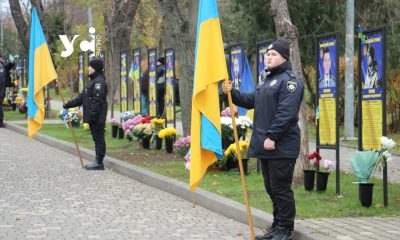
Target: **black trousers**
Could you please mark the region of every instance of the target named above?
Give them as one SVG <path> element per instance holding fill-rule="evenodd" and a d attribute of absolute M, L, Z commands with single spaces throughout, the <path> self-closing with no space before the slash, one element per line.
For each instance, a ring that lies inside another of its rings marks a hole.
<path fill-rule="evenodd" d="M 0 120 L 3 120 L 4 119 L 3 106 L 3 98 L 0 97 Z"/>
<path fill-rule="evenodd" d="M 291 188 L 296 159 L 261 159 L 261 165 L 264 181 L 265 188 L 270 197 L 272 201 L 273 207 L 273 226 L 277 226 L 283 227 L 290 230 L 294 230 L 294 221 L 296 213 L 294 194 Z"/>
<path fill-rule="evenodd" d="M 156 84 L 156 89 L 157 93 L 156 95 L 157 105 L 157 118 L 161 118 L 161 116 L 163 116 L 165 108 L 165 83 L 161 84 Z"/>
<path fill-rule="evenodd" d="M 94 122 L 89 123 L 89 124 L 92 136 L 93 142 L 94 140 L 95 146 L 96 162 L 102 164 L 105 156 L 106 151 L 105 132 L 105 123 L 101 124 Z"/>

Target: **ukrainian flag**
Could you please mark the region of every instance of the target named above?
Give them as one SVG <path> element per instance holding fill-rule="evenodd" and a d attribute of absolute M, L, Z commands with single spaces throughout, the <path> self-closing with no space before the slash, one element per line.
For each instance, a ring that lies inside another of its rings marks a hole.
<path fill-rule="evenodd" d="M 225 58 L 221 31 L 216 0 L 199 0 L 199 8 L 196 41 L 194 84 L 192 103 L 191 134 L 190 180 L 190 190 L 194 191 L 207 170 L 208 166 L 215 162 L 217 159 L 222 157 L 222 149 L 221 134 L 220 115 L 218 89 L 218 81 L 228 79 L 228 75 Z"/>
<path fill-rule="evenodd" d="M 129 73 L 129 75 L 130 79 L 135 80 L 139 79 L 139 66 L 135 65 L 133 62 Z"/>
<path fill-rule="evenodd" d="M 32 138 L 41 127 L 45 116 L 43 89 L 48 83 L 57 78 L 57 76 L 44 35 L 37 13 L 35 8 L 32 8 L 29 55 L 29 74 L 28 97 L 27 101 L 28 113 L 28 137 Z"/>

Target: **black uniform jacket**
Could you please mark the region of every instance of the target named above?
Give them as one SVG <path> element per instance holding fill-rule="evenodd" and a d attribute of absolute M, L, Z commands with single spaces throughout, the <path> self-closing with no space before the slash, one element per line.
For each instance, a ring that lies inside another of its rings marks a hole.
<path fill-rule="evenodd" d="M 288 61 L 271 70 L 269 74 L 265 77 L 263 82 L 259 83 L 256 87 L 255 91 L 251 93 L 242 93 L 236 90 L 232 89 L 232 98 L 235 105 L 249 109 L 254 108 L 254 117 L 253 130 L 248 155 L 249 157 L 270 159 L 285 158 L 298 158 L 300 147 L 300 129 L 298 125 L 298 114 L 303 95 L 303 84 L 295 77 L 291 71 L 291 63 Z M 268 138 L 275 141 L 275 150 L 265 150 L 263 146 L 264 142 Z"/>
<path fill-rule="evenodd" d="M 0 63 L 0 102 L 5 96 L 5 87 L 10 87 L 12 86 L 10 74 L 10 70 L 14 67 L 14 63 L 9 62 L 5 64 L 4 65 L 1 61 Z"/>
<path fill-rule="evenodd" d="M 105 124 L 108 108 L 106 99 L 107 95 L 107 87 L 106 80 L 102 72 L 95 75 L 93 79 L 86 85 L 84 90 L 80 93 L 78 97 L 66 103 L 66 107 L 70 108 L 83 105 L 83 121 L 88 123 Z"/>

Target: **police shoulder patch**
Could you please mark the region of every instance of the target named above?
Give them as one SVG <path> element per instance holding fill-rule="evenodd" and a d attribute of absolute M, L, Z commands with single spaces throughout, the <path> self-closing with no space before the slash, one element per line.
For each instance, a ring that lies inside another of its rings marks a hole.
<path fill-rule="evenodd" d="M 101 83 L 96 83 L 95 85 L 95 89 L 98 90 L 102 89 L 101 88 Z"/>
<path fill-rule="evenodd" d="M 297 82 L 293 81 L 288 81 L 287 84 L 287 88 L 290 92 L 294 92 L 296 90 L 297 86 Z"/>

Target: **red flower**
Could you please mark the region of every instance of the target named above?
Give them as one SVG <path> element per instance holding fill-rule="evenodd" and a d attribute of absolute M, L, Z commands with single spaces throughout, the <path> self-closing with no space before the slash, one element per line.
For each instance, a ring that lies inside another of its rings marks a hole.
<path fill-rule="evenodd" d="M 314 167 L 318 168 L 319 166 L 319 160 L 314 162 Z"/>
<path fill-rule="evenodd" d="M 146 117 L 145 117 L 141 119 L 141 123 L 150 123 L 151 117 L 152 116 L 148 116 Z"/>
<path fill-rule="evenodd" d="M 311 153 L 310 155 L 308 155 L 307 159 L 310 160 L 316 158 L 318 161 L 321 160 L 321 156 L 317 153 L 319 152 L 315 152 Z"/>

